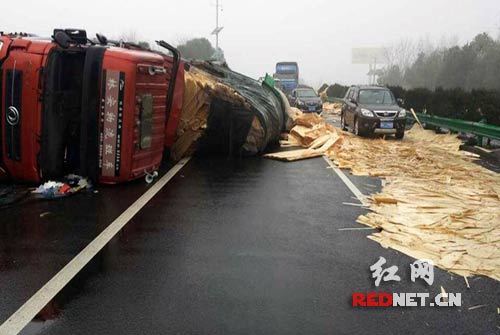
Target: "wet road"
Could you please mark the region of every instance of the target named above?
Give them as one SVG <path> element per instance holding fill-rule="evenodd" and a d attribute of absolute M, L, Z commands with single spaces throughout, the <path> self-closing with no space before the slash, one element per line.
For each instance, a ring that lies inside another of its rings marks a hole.
<path fill-rule="evenodd" d="M 70 285 L 59 294 L 43 316 L 53 320 L 32 322 L 25 330 L 26 334 L 199 334 L 297 333 L 322 334 L 369 332 L 375 334 L 400 333 L 498 333 L 500 322 L 496 309 L 500 304 L 500 284 L 485 278 L 470 279 L 471 289 L 467 289 L 463 278 L 437 270 L 434 285 L 410 282 L 409 265 L 413 260 L 397 252 L 384 249 L 366 238 L 368 230 L 341 230 L 350 227 L 362 227 L 354 222 L 365 209 L 344 203 L 357 203 L 350 191 L 322 158 L 287 164 L 258 158 L 239 160 L 211 158 L 193 160 L 144 207 Z M 101 189 L 98 194 L 79 195 L 63 201 L 33 203 L 20 209 L 3 210 L 0 231 L 0 280 L 1 286 L 0 317 L 2 322 L 96 236 L 147 188 L 141 180 L 128 186 Z M 429 308 L 354 309 L 350 305 L 352 292 L 376 291 L 369 268 L 380 256 L 385 257 L 390 265 L 398 265 L 401 282 L 383 283 L 379 290 L 389 292 L 428 292 L 438 294 L 442 285 L 448 292 L 462 292 L 463 307 L 437 309 Z M 349 177 L 364 194 L 377 191 L 381 181 L 360 177 Z M 40 213 L 51 212 L 41 219 Z M 487 306 L 468 310 L 477 305 Z"/>
<path fill-rule="evenodd" d="M 0 279 L 2 296 L 0 298 L 0 320 L 4 320 L 9 316 L 25 301 L 30 297 L 65 265 L 82 249 L 89 243 L 116 217 L 147 189 L 143 180 L 113 187 L 100 187 L 98 193 L 83 193 L 66 199 L 45 201 L 39 200 L 30 200 L 0 211 Z"/>

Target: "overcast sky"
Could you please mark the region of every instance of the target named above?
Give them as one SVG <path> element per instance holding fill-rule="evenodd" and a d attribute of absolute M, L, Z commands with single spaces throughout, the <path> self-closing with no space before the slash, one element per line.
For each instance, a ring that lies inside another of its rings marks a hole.
<path fill-rule="evenodd" d="M 221 0 L 223 7 L 219 22 L 225 27 L 220 37 L 220 45 L 223 49 L 229 65 L 235 70 L 256 78 L 267 72 L 272 73 L 276 62 L 285 60 L 298 61 L 302 78 L 315 87 L 321 82 L 350 84 L 365 83 L 368 65 L 351 65 L 351 47 L 377 47 L 395 43 L 403 38 L 439 40 L 443 37 L 457 36 L 460 43 L 465 43 L 481 32 L 488 32 L 497 38 L 500 27 L 500 0 L 360 0 L 352 1 L 316 0 L 287 1 L 255 0 Z M 215 44 L 214 38 L 210 34 L 215 26 L 215 0 L 149 0 L 131 1 L 87 0 L 83 1 L 37 0 L 16 0 L 4 6 L 0 29 L 4 31 L 24 31 L 48 36 L 54 27 L 86 28 L 90 36 L 99 31 L 109 37 L 132 33 L 145 40 L 164 39 L 175 44 L 189 37 L 207 37 Z"/>

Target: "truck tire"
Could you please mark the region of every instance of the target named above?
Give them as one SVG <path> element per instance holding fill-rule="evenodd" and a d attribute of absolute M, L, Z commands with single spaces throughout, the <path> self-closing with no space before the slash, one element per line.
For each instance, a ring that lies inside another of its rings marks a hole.
<path fill-rule="evenodd" d="M 395 138 L 401 140 L 399 139 L 403 139 L 405 133 L 404 129 L 402 130 L 397 130 L 395 136 Z"/>

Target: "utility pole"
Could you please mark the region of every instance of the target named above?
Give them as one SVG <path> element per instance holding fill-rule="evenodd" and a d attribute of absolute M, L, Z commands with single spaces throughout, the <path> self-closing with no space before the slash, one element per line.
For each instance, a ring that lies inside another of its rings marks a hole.
<path fill-rule="evenodd" d="M 221 9 L 222 5 L 219 4 L 219 0 L 216 0 L 216 27 L 211 34 L 216 36 L 216 48 L 218 51 L 219 45 L 219 33 L 222 31 L 223 27 L 219 27 L 219 12 Z"/>

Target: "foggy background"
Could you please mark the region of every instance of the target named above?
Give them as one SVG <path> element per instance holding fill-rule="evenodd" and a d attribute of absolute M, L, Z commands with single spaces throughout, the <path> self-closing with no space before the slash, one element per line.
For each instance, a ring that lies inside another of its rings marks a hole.
<path fill-rule="evenodd" d="M 347 1 L 315 0 L 302 1 L 238 0 L 221 0 L 223 10 L 220 14 L 220 25 L 225 26 L 220 36 L 220 45 L 231 68 L 255 78 L 274 72 L 274 64 L 279 61 L 298 61 L 301 77 L 309 84 L 317 88 L 324 82 L 348 84 L 367 82 L 368 65 L 351 65 L 351 47 L 389 47 L 407 40 L 435 45 L 463 44 L 469 42 L 479 33 L 486 32 L 493 38 L 498 38 L 500 30 L 500 2 L 496 0 L 425 0 L 421 1 L 393 0 L 375 1 L 369 0 Z M 21 31 L 50 36 L 53 28 L 85 28 L 91 38 L 98 31 L 109 37 L 132 36 L 151 43 L 156 39 L 163 39 L 175 45 L 190 38 L 207 37 L 215 46 L 215 37 L 210 35 L 215 26 L 215 0 L 159 1 L 146 0 L 121 2 L 88 0 L 83 2 L 18 0 L 9 3 L 3 12 L 0 30 L 6 32 Z"/>

